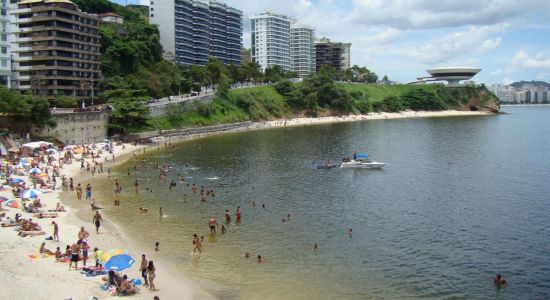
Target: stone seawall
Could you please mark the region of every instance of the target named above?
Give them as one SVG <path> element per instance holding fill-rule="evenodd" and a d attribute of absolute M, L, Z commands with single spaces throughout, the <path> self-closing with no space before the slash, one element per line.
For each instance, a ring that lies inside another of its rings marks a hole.
<path fill-rule="evenodd" d="M 87 144 L 97 142 L 99 142 L 108 137 L 108 123 L 109 119 L 108 112 L 104 111 L 88 111 L 84 112 L 57 112 L 52 114 L 57 123 L 56 128 L 47 128 L 40 130 L 33 130 L 33 134 L 40 136 L 51 136 L 66 144 Z"/>

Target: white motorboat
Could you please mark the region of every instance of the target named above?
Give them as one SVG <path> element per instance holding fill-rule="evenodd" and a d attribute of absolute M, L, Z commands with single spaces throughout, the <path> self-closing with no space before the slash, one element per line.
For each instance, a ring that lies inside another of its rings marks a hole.
<path fill-rule="evenodd" d="M 373 161 L 369 158 L 368 154 L 354 154 L 354 159 L 345 159 L 340 165 L 341 168 L 352 168 L 373 169 L 381 169 L 387 165 L 386 163 Z"/>
<path fill-rule="evenodd" d="M 342 162 L 340 166 L 342 168 L 355 168 L 374 169 L 381 169 L 388 164 L 385 163 L 370 161 L 369 162 L 362 160 L 352 160 L 348 162 Z"/>

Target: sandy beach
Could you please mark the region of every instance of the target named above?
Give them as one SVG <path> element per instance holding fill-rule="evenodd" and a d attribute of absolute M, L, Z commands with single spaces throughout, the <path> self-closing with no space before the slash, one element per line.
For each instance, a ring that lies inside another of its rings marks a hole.
<path fill-rule="evenodd" d="M 46 247 L 54 252 L 57 246 L 63 251 L 66 245 L 76 243 L 79 227 L 84 226 L 90 233 L 89 244 L 91 248 L 88 264 L 93 265 L 93 248 L 97 247 L 104 251 L 117 248 L 126 249 L 136 261 L 133 267 L 122 272 L 132 278 L 140 279 L 139 264 L 141 254 L 146 254 L 149 259 L 155 260 L 157 271 L 156 287 L 160 290 L 152 292 L 140 285 L 140 292 L 131 298 L 140 299 L 152 299 L 156 294 L 162 299 L 208 299 L 213 297 L 196 285 L 191 280 L 169 270 L 170 268 L 162 265 L 162 260 L 157 260 L 162 253 L 155 253 L 152 245 L 150 249 L 138 249 L 130 239 L 139 239 L 139 233 L 132 233 L 131 237 L 126 237 L 108 215 L 103 215 L 105 222 L 101 225 L 100 234 L 96 234 L 92 222 L 93 212 L 88 201 L 84 200 L 77 201 L 75 192 L 61 192 L 61 180 L 57 181 L 57 191 L 46 190 L 38 197 L 46 205 L 44 210 L 54 209 L 58 201 L 62 203 L 68 211 L 59 213 L 56 219 L 38 219 L 20 209 L 6 208 L 7 216 L 13 219 L 15 213 L 22 213 L 24 219 L 33 218 L 47 235 L 20 237 L 13 227 L 0 228 L 0 263 L 3 267 L 0 271 L 3 298 L 9 299 L 87 299 L 92 296 L 101 299 L 112 297 L 107 292 L 100 289 L 101 277 L 87 277 L 79 271 L 68 271 L 68 263 L 55 262 L 53 257 L 40 258 L 38 250 L 42 242 L 46 242 Z M 430 117 L 475 116 L 492 115 L 486 112 L 452 111 L 434 112 L 375 113 L 366 115 L 354 115 L 338 117 L 300 118 L 252 123 L 245 127 L 228 131 L 184 136 L 171 135 L 168 140 L 175 142 L 217 134 L 282 127 L 301 126 L 359 121 Z M 125 144 L 125 149 L 121 146 L 114 146 L 116 161 L 103 164 L 104 173 L 94 176 L 107 176 L 106 170 L 132 157 L 134 152 L 143 152 L 146 146 Z M 64 164 L 60 174 L 75 179 L 75 186 L 80 182 L 83 186 L 92 181 L 91 174 L 80 168 L 80 163 L 74 159 L 72 164 Z M 53 234 L 52 220 L 56 221 L 59 226 L 60 243 L 45 239 Z M 9 190 L 0 191 L 0 195 L 9 199 L 15 199 Z M 24 179 L 31 187 L 30 176 L 15 176 Z M 154 142 L 162 142 L 162 137 Z M 98 161 L 104 161 L 103 155 Z M 29 258 L 31 254 L 38 258 Z M 111 154 L 106 154 L 110 160 Z M 91 162 L 91 157 L 85 160 Z"/>

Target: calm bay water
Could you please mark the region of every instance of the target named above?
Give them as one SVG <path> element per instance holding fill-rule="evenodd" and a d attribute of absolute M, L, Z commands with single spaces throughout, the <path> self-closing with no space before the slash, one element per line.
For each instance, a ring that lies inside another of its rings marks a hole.
<path fill-rule="evenodd" d="M 122 226 L 135 233 L 137 240 L 150 248 L 153 241 L 160 241 L 163 257 L 171 260 L 173 268 L 188 275 L 219 298 L 232 299 L 385 299 L 414 298 L 523 299 L 550 299 L 550 107 L 514 107 L 503 109 L 511 114 L 486 117 L 416 119 L 362 122 L 299 128 L 287 128 L 227 135 L 188 142 L 176 151 L 146 154 L 148 169 L 135 171 L 129 178 L 125 172 L 136 164 L 130 161 L 115 172 L 125 188 L 122 198 L 122 208 L 114 208 L 107 193 L 102 196 L 108 215 L 123 221 Z M 311 162 L 327 159 L 338 160 L 354 151 L 368 152 L 373 158 L 391 164 L 383 171 L 351 170 L 316 170 Z M 155 163 L 175 165 L 171 178 L 187 171 L 193 183 L 215 189 L 215 198 L 202 205 L 191 189 L 180 183 L 170 193 L 167 182 L 158 183 L 158 174 L 149 167 Z M 225 210 L 229 209 L 233 216 L 239 204 L 244 218 L 238 228 L 230 224 L 228 234 L 208 235 L 207 219 L 215 213 L 221 226 Z M 206 236 L 203 255 L 192 255 L 192 233 Z M 506 289 L 496 290 L 491 280 L 498 271 L 510 281 Z M 153 177 L 154 193 L 144 193 L 146 176 Z M 140 194 L 136 197 L 132 190 L 135 177 L 142 177 Z M 260 253 L 268 263 L 257 264 L 254 257 Z M 168 217 L 159 220 L 157 211 L 160 205 Z M 139 206 L 149 207 L 149 214 L 138 214 Z M 311 252 L 313 242 L 319 245 L 319 252 Z M 288 222 L 281 221 L 289 212 L 292 219 Z M 186 161 L 196 170 L 183 169 Z M 348 237 L 346 230 L 353 227 L 353 237 Z M 250 252 L 253 257 L 245 260 L 244 252 Z"/>

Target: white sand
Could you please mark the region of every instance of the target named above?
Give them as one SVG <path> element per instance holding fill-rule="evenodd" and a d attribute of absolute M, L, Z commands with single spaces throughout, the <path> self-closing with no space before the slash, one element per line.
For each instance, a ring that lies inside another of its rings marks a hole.
<path fill-rule="evenodd" d="M 100 289 L 101 277 L 87 277 L 79 271 L 68 271 L 68 263 L 58 263 L 51 257 L 30 260 L 28 254 L 38 254 L 38 250 L 42 242 L 46 242 L 46 247 L 53 252 L 59 246 L 64 253 L 65 246 L 76 242 L 78 229 L 83 225 L 90 233 L 89 244 L 91 248 L 87 265 L 94 265 L 93 248 L 97 247 L 105 251 L 116 248 L 126 249 L 136 262 L 132 268 L 122 272 L 132 278 L 142 278 L 139 269 L 139 262 L 143 253 L 153 260 L 161 254 L 153 252 L 153 247 L 147 251 L 139 251 L 125 240 L 115 224 L 110 223 L 102 212 L 106 224 L 102 224 L 99 235 L 95 233 L 95 227 L 92 223 L 93 214 L 88 202 L 83 197 L 81 201 L 87 204 L 83 210 L 83 214 L 89 214 L 89 220 L 81 220 L 76 217 L 76 210 L 64 204 L 67 212 L 57 213 L 61 216 L 54 219 L 44 219 L 33 218 L 31 214 L 23 213 L 21 209 L 6 208 L 8 216 L 13 219 L 16 212 L 22 213 L 25 219 L 31 218 L 38 223 L 47 234 L 43 236 L 28 237 L 20 237 L 13 228 L 0 228 L 0 283 L 2 299 L 87 299 L 92 296 L 102 299 L 110 298 L 108 293 Z M 154 295 L 158 295 L 161 299 L 205 299 L 213 298 L 196 286 L 189 280 L 178 274 L 171 274 L 157 259 L 155 284 L 159 291 L 155 292 L 147 290 L 142 286 L 139 294 L 131 297 L 133 299 L 152 299 Z M 61 173 L 75 179 L 75 185 L 80 182 L 84 187 L 87 182 L 81 179 L 86 172 L 80 170 L 80 163 L 75 161 L 70 165 L 64 165 Z M 58 191 L 40 195 L 41 201 L 46 204 L 45 209 L 54 209 L 61 196 L 61 180 L 58 180 Z M 144 147 L 127 145 L 124 151 L 121 146 L 115 146 L 115 153 L 119 163 L 124 160 L 119 157 Z M 53 234 L 52 220 L 56 221 L 59 225 L 60 233 L 60 242 L 46 241 L 45 238 Z M 0 195 L 13 199 L 11 192 L 1 191 Z M 66 192 L 65 194 L 76 197 L 74 192 Z M 105 173 L 109 166 L 104 164 Z M 95 176 L 108 176 L 104 174 Z M 28 178 L 20 177 L 26 179 L 28 184 Z"/>
<path fill-rule="evenodd" d="M 13 228 L 0 228 L 0 284 L 2 299 L 88 299 L 91 295 L 101 299 L 110 298 L 107 292 L 102 291 L 99 286 L 102 282 L 100 277 L 87 277 L 78 271 L 68 271 L 68 263 L 56 263 L 52 257 L 31 260 L 28 255 L 38 253 L 39 247 L 45 238 L 52 235 L 53 229 L 51 223 L 52 219 L 41 219 L 33 218 L 46 232 L 46 236 L 26 237 L 19 237 Z M 92 221 L 93 213 L 89 207 L 84 207 L 82 213 L 89 216 L 89 220 L 79 220 L 76 215 L 77 210 L 64 204 L 68 212 L 59 213 L 60 217 L 54 219 L 59 225 L 61 242 L 46 241 L 46 247 L 53 251 L 59 246 L 63 252 L 66 245 L 75 243 L 80 226 L 85 226 L 90 233 L 89 244 L 91 248 L 87 265 L 94 265 L 93 248 L 98 247 L 105 251 L 116 248 L 127 249 L 136 262 L 132 268 L 123 272 L 131 278 L 140 278 L 139 261 L 143 252 L 153 261 L 159 254 L 150 249 L 139 251 L 121 233 L 115 224 L 111 223 L 107 217 L 100 230 L 100 235 L 96 234 Z M 380 120 L 404 118 L 464 116 L 492 115 L 491 113 L 462 111 L 376 113 L 365 115 L 354 115 L 338 117 L 300 118 L 252 123 L 249 127 L 227 131 L 222 133 L 283 127 L 370 120 Z M 131 298 L 136 299 L 152 299 L 155 294 L 162 299 L 204 299 L 213 298 L 186 278 L 171 272 L 157 260 L 156 285 L 159 291 L 152 292 L 142 287 L 140 293 Z M 80 182 L 84 187 L 87 182 L 84 178 L 89 175 L 80 170 L 80 163 L 75 161 L 72 165 L 64 165 L 61 174 L 75 178 L 75 185 Z M 40 199 L 47 205 L 44 209 L 54 209 L 56 204 L 61 198 L 61 180 L 58 180 L 58 191 L 41 195 Z M 131 157 L 132 152 L 144 147 L 127 145 L 124 151 L 121 146 L 114 147 L 118 163 L 122 163 L 124 156 Z M 170 138 L 171 141 L 185 140 L 219 133 L 185 136 Z M 13 217 L 20 209 L 7 208 L 8 216 Z M 11 191 L 1 191 L 0 195 L 12 199 Z M 23 218 L 32 218 L 30 214 L 23 213 Z M 104 163 L 104 172 L 111 165 Z M 69 195 L 75 197 L 75 192 L 68 192 Z M 95 176 L 108 176 L 104 174 Z M 87 203 L 86 199 L 81 201 Z"/>

